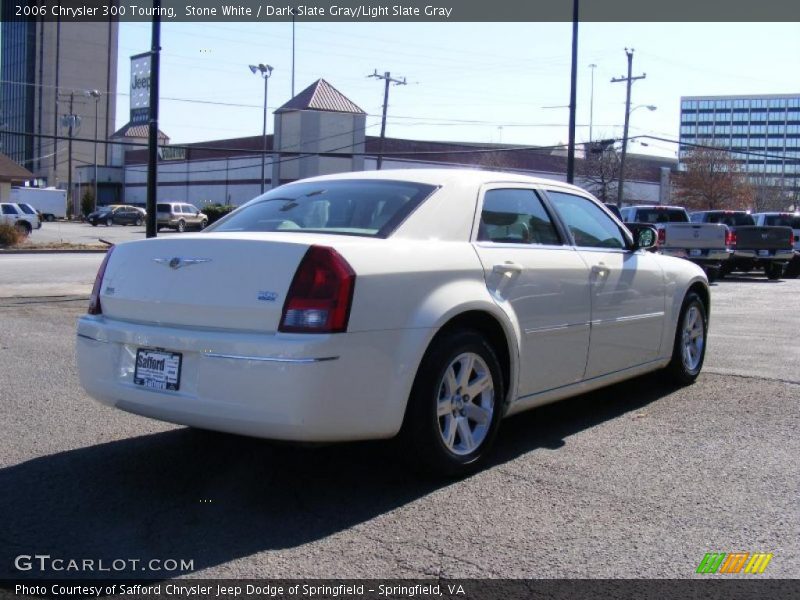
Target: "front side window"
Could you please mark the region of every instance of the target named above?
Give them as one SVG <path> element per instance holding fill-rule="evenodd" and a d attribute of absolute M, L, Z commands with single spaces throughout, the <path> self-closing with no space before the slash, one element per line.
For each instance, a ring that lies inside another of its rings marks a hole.
<path fill-rule="evenodd" d="M 30 205 L 26 204 L 20 204 L 18 205 L 22 212 L 23 212 L 27 214 L 36 214 L 32 207 Z"/>
<path fill-rule="evenodd" d="M 582 197 L 558 191 L 548 191 L 548 196 L 562 220 L 571 233 L 577 246 L 601 248 L 616 248 L 623 249 L 627 247 L 626 239 L 617 225 L 606 213 L 591 201 Z"/>
<path fill-rule="evenodd" d="M 270 191 L 218 221 L 206 230 L 219 232 L 264 231 L 313 232 L 376 237 L 387 237 L 424 200 L 435 190 L 436 186 L 412 182 L 381 180 L 329 180 L 289 184 Z"/>
<path fill-rule="evenodd" d="M 521 189 L 493 189 L 485 193 L 478 234 L 478 240 L 499 243 L 543 244 L 548 245 L 560 245 L 561 242 L 555 228 L 538 195 L 533 190 Z"/>

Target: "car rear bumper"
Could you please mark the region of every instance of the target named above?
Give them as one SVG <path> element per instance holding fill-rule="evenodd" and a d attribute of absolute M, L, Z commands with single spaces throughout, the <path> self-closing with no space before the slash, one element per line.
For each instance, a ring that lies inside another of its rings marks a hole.
<path fill-rule="evenodd" d="M 400 330 L 324 335 L 238 333 L 140 325 L 87 315 L 78 320 L 77 360 L 81 384 L 92 397 L 104 404 L 147 417 L 179 424 L 258 437 L 298 441 L 337 441 L 391 437 L 399 431 L 417 362 L 397 356 L 408 343 L 408 335 L 417 337 L 412 345 L 423 344 L 428 330 Z M 179 392 L 153 390 L 133 383 L 136 356 L 138 348 L 162 349 L 183 354 Z"/>
<path fill-rule="evenodd" d="M 768 249 L 766 254 L 762 254 L 763 250 L 741 249 L 738 248 L 734 250 L 733 257 L 737 259 L 745 259 L 769 261 L 786 261 L 791 260 L 794 252 L 792 249 L 782 249 L 776 250 L 772 249 Z"/>
<path fill-rule="evenodd" d="M 693 249 L 677 248 L 663 248 L 659 250 L 662 254 L 673 257 L 682 258 L 696 262 L 714 262 L 718 263 L 729 259 L 733 252 L 725 248 L 719 249 L 698 249 L 700 254 L 692 254 Z"/>

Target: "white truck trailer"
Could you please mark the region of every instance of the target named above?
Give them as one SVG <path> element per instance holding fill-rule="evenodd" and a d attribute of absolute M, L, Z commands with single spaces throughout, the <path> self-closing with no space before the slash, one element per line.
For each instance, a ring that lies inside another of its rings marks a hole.
<path fill-rule="evenodd" d="M 15 203 L 25 203 L 29 204 L 42 215 L 43 220 L 52 221 L 58 218 L 67 218 L 66 190 L 51 188 L 12 187 L 10 195 L 10 202 Z"/>

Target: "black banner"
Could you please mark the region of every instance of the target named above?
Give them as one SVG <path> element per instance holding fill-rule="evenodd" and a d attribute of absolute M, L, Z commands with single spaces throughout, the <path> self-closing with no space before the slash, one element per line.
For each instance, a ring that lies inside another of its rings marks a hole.
<path fill-rule="evenodd" d="M 738 579 L 717 579 L 713 576 L 702 576 L 689 580 L 473 580 L 408 580 L 221 580 L 179 579 L 160 581 L 71 580 L 53 581 L 0 581 L 0 599 L 62 598 L 71 600 L 87 598 L 126 598 L 138 600 L 381 600 L 389 598 L 395 600 L 581 600 L 692 600 L 772 600 L 795 599 L 800 595 L 800 580 Z"/>
<path fill-rule="evenodd" d="M 392 0 L 388 2 L 362 0 L 207 0 L 162 0 L 159 13 L 164 22 L 276 22 L 280 21 L 319 22 L 564 22 L 572 20 L 573 3 L 568 0 L 492 0 Z M 671 0 L 667 2 L 644 2 L 640 0 L 585 0 L 580 4 L 579 19 L 585 22 L 785 22 L 800 21 L 800 3 L 783 0 L 762 0 L 758 3 L 747 0 Z M 151 0 L 4 0 L 3 19 L 36 19 L 69 21 L 150 21 L 155 13 Z"/>

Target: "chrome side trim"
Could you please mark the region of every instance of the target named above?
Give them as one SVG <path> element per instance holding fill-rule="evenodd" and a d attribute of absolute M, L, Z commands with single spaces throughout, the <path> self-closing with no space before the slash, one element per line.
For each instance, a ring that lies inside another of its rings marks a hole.
<path fill-rule="evenodd" d="M 636 315 L 627 316 L 608 319 L 592 320 L 591 325 L 602 325 L 614 323 L 619 323 L 642 320 L 649 319 L 662 318 L 666 315 L 664 311 L 659 312 Z"/>
<path fill-rule="evenodd" d="M 100 343 L 108 343 L 108 341 L 106 340 L 101 340 L 82 333 L 76 333 L 77 337 L 81 338 Z"/>
<path fill-rule="evenodd" d="M 543 327 L 537 328 L 525 329 L 525 335 L 548 333 L 559 331 L 562 331 L 579 327 L 587 327 L 591 324 L 588 322 L 581 322 L 583 323 L 562 324 L 562 325 Z"/>
<path fill-rule="evenodd" d="M 295 358 L 273 357 L 238 355 L 218 353 L 208 352 L 200 354 L 201 356 L 211 358 L 265 362 L 289 363 L 296 364 L 306 364 L 338 360 L 340 356 L 335 356 L 311 358 Z"/>

